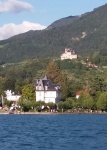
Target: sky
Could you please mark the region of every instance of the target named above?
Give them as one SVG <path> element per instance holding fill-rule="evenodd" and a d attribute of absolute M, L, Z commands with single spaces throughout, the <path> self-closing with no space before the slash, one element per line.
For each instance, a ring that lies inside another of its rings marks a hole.
<path fill-rule="evenodd" d="M 0 40 L 6 39 L 12 36 L 29 31 L 30 30 L 40 30 L 44 29 L 55 21 L 62 18 L 70 16 L 74 16 L 83 14 L 87 12 L 93 11 L 93 9 L 103 5 L 107 3 L 107 0 L 0 0 Z"/>

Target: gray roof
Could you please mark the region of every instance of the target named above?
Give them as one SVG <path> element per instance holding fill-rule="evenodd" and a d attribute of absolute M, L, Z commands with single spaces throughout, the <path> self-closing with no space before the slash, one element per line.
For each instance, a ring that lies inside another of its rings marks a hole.
<path fill-rule="evenodd" d="M 46 76 L 42 79 L 37 79 L 36 81 L 36 85 L 37 87 L 41 86 L 41 91 L 42 90 L 45 91 L 43 90 L 53 91 L 60 90 L 60 87 L 58 85 L 54 84 L 48 79 L 47 80 L 47 76 Z M 39 88 L 36 90 L 40 90 Z"/>

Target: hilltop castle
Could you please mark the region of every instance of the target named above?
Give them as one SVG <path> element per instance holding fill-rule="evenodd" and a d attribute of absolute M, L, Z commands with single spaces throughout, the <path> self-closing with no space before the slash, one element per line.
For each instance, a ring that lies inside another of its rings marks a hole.
<path fill-rule="evenodd" d="M 69 48 L 65 48 L 65 54 L 64 52 L 61 56 L 61 60 L 68 59 L 77 59 L 77 55 L 73 49 Z"/>

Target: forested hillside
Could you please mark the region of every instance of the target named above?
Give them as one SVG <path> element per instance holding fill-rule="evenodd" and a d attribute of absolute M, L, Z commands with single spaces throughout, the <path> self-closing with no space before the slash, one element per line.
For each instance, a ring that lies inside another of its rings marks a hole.
<path fill-rule="evenodd" d="M 86 55 L 91 53 L 89 52 L 99 52 L 98 55 L 104 50 L 106 54 L 107 36 L 107 4 L 103 6 L 98 8 L 91 12 L 82 15 L 78 18 L 77 18 L 69 24 L 65 25 L 67 21 L 67 19 L 71 19 L 69 17 L 66 18 L 62 21 L 66 20 L 63 26 L 55 25 L 55 27 L 44 29 L 46 30 L 38 31 L 30 31 L 26 33 L 18 35 L 6 40 L 0 41 L 0 61 L 5 62 L 18 62 L 24 60 L 35 58 L 36 58 L 59 57 L 64 51 L 65 47 L 72 47 L 77 53 L 81 55 Z M 72 21 L 72 16 L 71 18 Z"/>
<path fill-rule="evenodd" d="M 0 94 L 4 91 L 8 89 L 13 90 L 11 91 L 19 92 L 21 93 L 23 86 L 30 84 L 36 85 L 35 84 L 35 79 L 41 78 L 45 76 L 47 73 L 48 78 L 56 79 L 57 74 L 58 75 L 58 79 L 54 81 L 58 84 L 61 85 L 62 91 L 64 94 L 64 99 L 68 97 L 75 97 L 75 95 L 76 91 L 80 90 L 84 90 L 83 89 L 88 91 L 92 94 L 95 94 L 97 92 L 107 91 L 107 69 L 104 69 L 100 67 L 97 68 L 93 67 L 86 67 L 88 66 L 82 64 L 80 60 L 62 60 L 64 61 L 59 60 L 53 61 L 50 59 L 33 59 L 31 60 L 18 63 L 9 64 L 1 65 L 0 68 Z"/>
<path fill-rule="evenodd" d="M 11 90 L 15 92 L 17 94 L 21 94 L 21 98 L 18 102 L 18 103 L 21 107 L 22 108 L 17 110 L 30 111 L 38 111 L 42 110 L 37 108 L 41 108 L 42 105 L 48 106 L 47 105 L 53 108 L 54 104 L 55 103 L 49 103 L 39 102 L 35 101 L 35 79 L 39 79 L 44 77 L 46 75 L 52 82 L 61 86 L 61 100 L 58 104 L 59 109 L 62 110 L 66 111 L 68 110 L 72 112 L 79 109 L 80 112 L 84 112 L 86 109 L 89 113 L 91 108 L 94 112 L 99 109 L 106 112 L 107 108 L 107 69 L 104 69 L 98 66 L 97 68 L 93 67 L 89 67 L 81 63 L 80 59 L 76 60 L 65 60 L 61 61 L 61 60 L 41 59 L 32 59 L 32 60 L 20 62 L 20 63 L 7 64 L 3 65 L 0 66 L 0 93 L 4 98 L 4 104 L 6 108 L 11 106 L 11 102 L 6 100 L 5 93 L 6 90 Z M 87 91 L 88 94 L 82 94 L 77 101 L 76 96 L 77 91 L 85 91 L 83 90 Z M 2 101 L 0 101 L 0 106 L 2 106 Z"/>

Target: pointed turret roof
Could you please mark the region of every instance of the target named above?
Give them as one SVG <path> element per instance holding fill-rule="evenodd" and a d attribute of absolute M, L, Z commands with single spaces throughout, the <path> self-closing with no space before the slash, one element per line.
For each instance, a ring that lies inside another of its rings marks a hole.
<path fill-rule="evenodd" d="M 48 80 L 47 76 L 45 75 L 43 79 L 44 80 Z"/>

